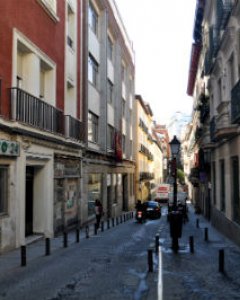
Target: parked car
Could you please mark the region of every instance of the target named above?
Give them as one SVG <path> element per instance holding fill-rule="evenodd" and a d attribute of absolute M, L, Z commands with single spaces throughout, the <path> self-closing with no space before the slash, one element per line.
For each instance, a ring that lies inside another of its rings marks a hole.
<path fill-rule="evenodd" d="M 160 204 L 156 201 L 148 201 L 143 204 L 147 207 L 145 207 L 146 215 L 147 218 L 160 218 L 161 216 L 161 208 Z"/>

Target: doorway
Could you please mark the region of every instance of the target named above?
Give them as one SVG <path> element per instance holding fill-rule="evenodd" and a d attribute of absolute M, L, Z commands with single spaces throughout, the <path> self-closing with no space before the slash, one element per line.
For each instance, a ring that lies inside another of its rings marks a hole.
<path fill-rule="evenodd" d="M 128 209 L 128 196 L 127 198 L 128 194 L 128 179 L 127 175 L 123 175 L 122 186 L 122 209 L 123 211 L 127 211 Z"/>
<path fill-rule="evenodd" d="M 28 236 L 33 234 L 33 193 L 34 173 L 34 167 L 27 166 L 26 169 L 26 187 L 25 206 L 25 236 Z"/>

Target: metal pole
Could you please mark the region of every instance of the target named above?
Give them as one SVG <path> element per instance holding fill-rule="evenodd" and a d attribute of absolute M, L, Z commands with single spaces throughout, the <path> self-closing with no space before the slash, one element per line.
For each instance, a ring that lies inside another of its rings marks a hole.
<path fill-rule="evenodd" d="M 173 163 L 172 161 L 174 168 L 174 187 L 173 185 L 174 191 L 173 191 L 174 193 L 173 206 L 173 210 L 176 211 L 177 209 L 177 170 L 176 157 L 174 157 L 173 159 Z"/>
<path fill-rule="evenodd" d="M 46 238 L 45 241 L 45 254 L 46 256 L 50 255 L 50 238 Z"/>
<path fill-rule="evenodd" d="M 66 231 L 63 233 L 63 244 L 64 248 L 67 248 L 68 246 L 68 235 Z"/>
<path fill-rule="evenodd" d="M 80 239 L 79 235 L 80 233 L 80 232 L 79 228 L 76 228 L 76 243 L 79 243 Z"/>
<path fill-rule="evenodd" d="M 189 237 L 190 251 L 192 253 L 194 253 L 194 237 L 192 236 Z"/>
<path fill-rule="evenodd" d="M 21 266 L 26 266 L 26 246 L 24 245 L 22 246 L 21 247 Z"/>
<path fill-rule="evenodd" d="M 224 249 L 220 249 L 219 252 L 219 272 L 222 272 L 223 274 L 224 270 Z"/>
<path fill-rule="evenodd" d="M 153 272 L 153 252 L 152 248 L 149 248 L 148 251 L 148 265 L 149 269 L 148 270 L 149 272 Z"/>

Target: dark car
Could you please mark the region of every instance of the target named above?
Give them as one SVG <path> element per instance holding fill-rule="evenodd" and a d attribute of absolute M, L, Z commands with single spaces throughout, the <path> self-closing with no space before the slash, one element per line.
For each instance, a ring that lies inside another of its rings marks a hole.
<path fill-rule="evenodd" d="M 146 211 L 146 217 L 149 218 L 160 218 L 161 216 L 161 207 L 159 203 L 155 201 L 148 201 L 144 203 Z"/>

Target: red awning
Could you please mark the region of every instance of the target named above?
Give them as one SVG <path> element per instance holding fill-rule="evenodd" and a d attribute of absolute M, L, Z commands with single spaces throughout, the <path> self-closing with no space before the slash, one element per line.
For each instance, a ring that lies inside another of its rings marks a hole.
<path fill-rule="evenodd" d="M 198 66 L 199 59 L 202 47 L 202 46 L 203 45 L 194 43 L 193 45 L 192 43 L 192 48 L 190 62 L 189 74 L 188 79 L 187 94 L 190 96 L 194 95 L 193 94 L 194 87 L 195 83 Z"/>

